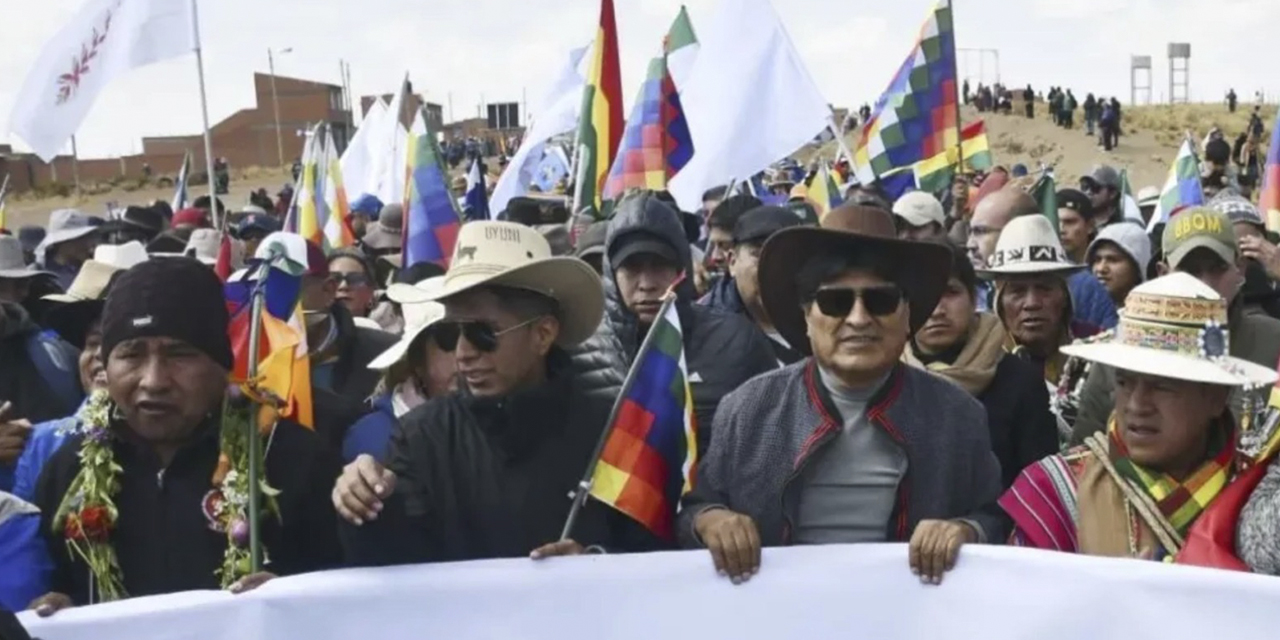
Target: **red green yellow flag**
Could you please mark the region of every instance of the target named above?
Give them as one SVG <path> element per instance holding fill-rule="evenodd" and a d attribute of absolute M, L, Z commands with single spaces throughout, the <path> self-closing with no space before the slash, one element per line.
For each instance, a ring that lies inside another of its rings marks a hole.
<path fill-rule="evenodd" d="M 593 60 L 585 89 L 578 133 L 580 152 L 578 209 L 589 209 L 598 217 L 603 210 L 602 196 L 609 171 L 618 150 L 624 127 L 623 105 L 617 32 L 613 0 L 601 0 L 600 24 L 593 49 Z"/>

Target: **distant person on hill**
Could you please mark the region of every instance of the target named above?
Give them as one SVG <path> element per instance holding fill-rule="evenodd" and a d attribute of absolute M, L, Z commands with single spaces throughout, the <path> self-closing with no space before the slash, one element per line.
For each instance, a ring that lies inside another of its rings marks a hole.
<path fill-rule="evenodd" d="M 1233 159 L 1238 169 L 1238 180 L 1242 196 L 1249 200 L 1253 192 L 1259 185 L 1263 169 L 1263 154 L 1259 140 L 1250 138 L 1243 132 L 1236 140 L 1233 150 Z"/>
<path fill-rule="evenodd" d="M 1062 126 L 1067 129 L 1072 129 L 1074 122 L 1074 112 L 1078 106 L 1078 102 L 1071 91 L 1067 90 L 1062 106 Z"/>
<path fill-rule="evenodd" d="M 1119 115 L 1115 107 L 1104 100 L 1100 118 L 1100 122 L 1102 137 L 1102 145 L 1105 151 L 1111 151 L 1118 143 L 1118 131 Z"/>
<path fill-rule="evenodd" d="M 1025 114 L 1028 119 L 1034 119 L 1034 110 L 1035 94 L 1030 83 L 1023 93 Z"/>
<path fill-rule="evenodd" d="M 1260 113 L 1260 106 L 1255 106 L 1254 110 L 1250 117 L 1248 131 L 1251 137 L 1257 140 L 1261 139 L 1264 132 L 1264 125 Z"/>
<path fill-rule="evenodd" d="M 1110 104 L 1115 113 L 1115 129 L 1114 133 L 1115 139 L 1115 145 L 1118 145 L 1120 136 L 1123 134 L 1123 117 L 1122 106 L 1117 97 L 1111 97 Z"/>
<path fill-rule="evenodd" d="M 1229 110 L 1230 113 L 1235 113 L 1237 108 L 1238 102 L 1238 97 L 1236 93 L 1232 87 L 1229 91 L 1226 97 Z"/>
<path fill-rule="evenodd" d="M 1095 98 L 1093 94 L 1089 92 L 1083 105 L 1087 136 L 1095 136 L 1095 126 L 1099 118 L 1099 103 Z"/>
<path fill-rule="evenodd" d="M 962 94 L 964 104 L 967 105 L 970 103 L 970 97 L 971 97 L 969 80 L 965 79 L 963 83 Z"/>

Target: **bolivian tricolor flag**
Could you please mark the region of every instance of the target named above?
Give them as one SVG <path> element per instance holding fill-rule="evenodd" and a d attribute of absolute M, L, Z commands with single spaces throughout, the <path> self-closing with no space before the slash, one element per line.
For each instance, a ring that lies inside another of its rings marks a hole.
<path fill-rule="evenodd" d="M 597 217 L 601 216 L 604 185 L 619 146 L 624 126 L 618 42 L 613 0 L 601 0 L 600 25 L 593 49 L 593 60 L 584 93 L 578 136 L 581 151 L 579 175 L 584 178 L 579 186 L 579 208 L 590 208 Z"/>

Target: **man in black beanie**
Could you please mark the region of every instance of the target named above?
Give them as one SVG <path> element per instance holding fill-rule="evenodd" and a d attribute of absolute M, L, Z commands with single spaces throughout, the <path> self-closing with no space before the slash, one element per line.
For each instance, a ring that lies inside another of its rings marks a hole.
<path fill-rule="evenodd" d="M 48 463 L 41 476 L 34 500 L 42 513 L 41 529 L 55 558 L 50 592 L 31 605 L 42 616 L 62 608 L 94 602 L 96 592 L 87 563 L 69 550 L 64 538 L 84 531 L 59 512 L 70 489 L 87 475 L 112 477 L 117 488 L 110 496 L 119 512 L 102 535 L 118 557 L 117 577 L 129 597 L 217 587 L 228 537 L 213 514 L 216 501 L 214 478 L 220 455 L 221 409 L 234 359 L 227 331 L 229 319 L 221 284 L 210 269 L 192 258 L 155 258 L 117 275 L 101 317 L 102 347 L 110 402 L 105 437 L 118 470 L 85 468 L 80 453 L 102 440 L 82 433 L 69 438 Z M 262 518 L 262 540 L 270 561 L 264 568 L 274 574 L 291 574 L 334 567 L 340 560 L 335 516 L 327 495 L 339 466 L 312 431 L 290 422 L 278 421 L 267 438 L 266 479 L 278 491 L 279 517 Z"/>

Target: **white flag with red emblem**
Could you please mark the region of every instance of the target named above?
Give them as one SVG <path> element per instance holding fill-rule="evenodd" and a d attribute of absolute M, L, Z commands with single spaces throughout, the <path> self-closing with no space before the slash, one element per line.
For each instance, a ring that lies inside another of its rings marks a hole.
<path fill-rule="evenodd" d="M 191 52 L 195 49 L 193 0 L 89 0 L 42 50 L 20 92 L 10 120 L 10 131 L 19 136 L 45 161 L 51 161 L 79 127 L 101 90 L 114 79 L 134 69 Z"/>

